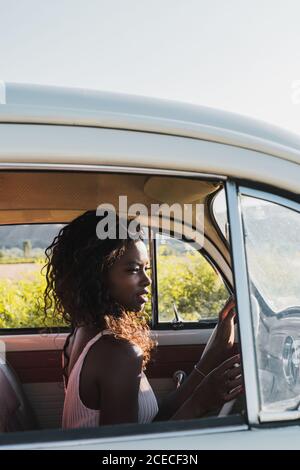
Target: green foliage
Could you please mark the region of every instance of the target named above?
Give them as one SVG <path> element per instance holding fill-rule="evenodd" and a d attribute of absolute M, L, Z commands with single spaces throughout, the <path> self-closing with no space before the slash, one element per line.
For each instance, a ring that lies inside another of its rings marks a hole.
<path fill-rule="evenodd" d="M 17 258 L 11 257 L 6 257 L 4 253 L 0 251 L 0 264 L 18 264 L 29 263 L 27 264 L 35 263 L 39 263 L 39 264 L 43 263 L 45 264 L 44 260 L 40 258 L 31 258 L 15 257 Z"/>
<path fill-rule="evenodd" d="M 38 272 L 31 274 L 31 279 L 24 279 L 16 281 L 5 279 L 0 279 L 0 328 L 19 328 L 34 327 L 63 326 L 63 324 L 54 318 L 53 311 L 50 311 L 45 320 L 43 308 L 44 304 L 43 299 L 43 294 L 46 284 L 45 277 Z"/>
<path fill-rule="evenodd" d="M 228 292 L 221 279 L 203 256 L 194 250 L 189 250 L 181 253 L 169 247 L 162 245 L 159 247 L 158 262 L 158 285 L 159 313 L 160 321 L 172 321 L 174 317 L 173 303 L 175 303 L 180 316 L 185 321 L 199 321 L 199 320 L 216 318 L 218 314 L 228 297 Z"/>

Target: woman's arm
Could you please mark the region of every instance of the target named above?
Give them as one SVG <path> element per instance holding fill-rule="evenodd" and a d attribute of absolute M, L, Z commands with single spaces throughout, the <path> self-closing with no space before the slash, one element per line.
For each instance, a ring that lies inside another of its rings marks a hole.
<path fill-rule="evenodd" d="M 154 420 L 163 420 L 170 419 L 191 396 L 195 390 L 201 383 L 204 377 L 206 376 L 232 354 L 234 343 L 234 324 L 235 310 L 234 312 L 235 302 L 231 297 L 219 314 L 218 324 L 212 335 L 212 341 L 209 339 L 209 347 L 202 356 L 197 364 L 197 369 L 202 371 L 203 375 L 194 369 L 181 386 L 176 390 L 170 393 L 160 404 L 159 411 Z M 188 409 L 190 406 L 187 402 L 187 414 L 189 413 Z"/>
<path fill-rule="evenodd" d="M 220 407 L 226 402 L 231 400 L 240 394 L 243 386 L 242 384 L 241 367 L 239 361 L 241 356 L 237 355 L 228 359 L 202 379 L 199 385 L 192 391 L 191 395 L 185 397 L 185 394 L 189 387 L 186 387 L 184 392 L 179 394 L 181 386 L 173 396 L 173 400 L 170 401 L 164 409 L 159 411 L 154 420 L 155 421 L 166 419 L 176 420 L 198 418 L 211 411 Z M 183 400 L 181 405 L 176 411 L 171 409 L 178 403 Z M 198 372 L 194 371 L 193 375 Z"/>
<path fill-rule="evenodd" d="M 154 419 L 154 421 L 168 420 L 172 417 L 193 394 L 195 390 L 201 383 L 205 375 L 206 375 L 211 371 L 208 365 L 202 369 L 200 369 L 201 365 L 201 359 L 196 367 L 203 371 L 203 376 L 198 372 L 194 369 L 180 387 L 169 394 L 162 401 L 159 405 L 159 409 L 158 413 Z M 190 403 L 186 403 L 187 410 L 187 414 L 190 414 L 190 408 L 194 406 Z"/>

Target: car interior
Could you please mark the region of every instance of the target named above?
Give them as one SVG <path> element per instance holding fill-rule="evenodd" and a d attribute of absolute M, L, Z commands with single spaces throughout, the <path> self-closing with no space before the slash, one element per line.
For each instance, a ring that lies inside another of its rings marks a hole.
<path fill-rule="evenodd" d="M 186 204 L 191 204 L 193 208 L 191 223 L 186 230 L 183 244 L 190 244 L 194 238 L 193 228 L 197 221 L 196 204 L 204 205 L 204 217 L 202 221 L 203 245 L 199 251 L 224 287 L 227 297 L 233 292 L 233 285 L 229 244 L 214 216 L 213 205 L 216 196 L 224 189 L 223 182 L 212 179 L 163 176 L 155 174 L 136 174 L 123 171 L 118 173 L 89 171 L 20 171 L 1 171 L 0 176 L 0 248 L 3 252 L 0 273 L 0 282 L 10 276 L 9 283 L 17 282 L 22 283 L 27 274 L 21 272 L 26 260 L 21 263 L 14 281 L 9 262 L 5 260 L 9 252 L 8 247 L 20 256 L 31 258 L 24 246 L 23 232 L 30 238 L 31 249 L 44 250 L 58 227 L 71 221 L 86 210 L 95 209 L 102 203 L 108 203 L 119 209 L 119 196 L 126 195 L 128 207 L 134 204 L 144 204 L 151 212 L 151 204 L 178 204 L 183 211 Z M 22 292 L 18 291 L 18 298 L 11 297 L 9 305 L 0 299 L 0 329 L 2 348 L 0 370 L 0 432 L 6 432 L 60 428 L 64 396 L 61 355 L 68 328 L 64 325 L 36 326 L 34 319 L 27 315 L 23 323 L 18 317 Z M 164 305 L 156 291 L 152 293 L 152 306 L 150 310 L 152 332 L 158 342 L 158 346 L 146 371 L 147 376 L 158 399 L 178 387 L 200 357 L 217 320 L 217 306 L 211 316 L 199 313 L 199 317 L 190 319 L 181 308 L 176 316 L 176 305 L 171 305 L 168 319 L 162 322 Z M 173 238 L 180 231 L 182 222 L 172 217 L 169 238 Z M 42 227 L 43 231 L 36 246 L 34 236 L 29 235 Z M 153 233 L 160 233 L 161 217 Z M 226 204 L 224 200 L 222 217 L 226 219 Z M 150 239 L 149 243 L 153 254 L 154 241 Z M 150 217 L 144 217 L 143 222 L 148 225 Z M 157 268 L 153 269 L 152 276 L 158 276 Z M 167 242 L 163 239 L 165 253 Z M 15 326 L 9 321 L 14 317 Z M 153 282 L 152 289 L 158 288 Z M 228 414 L 235 412 L 229 409 Z"/>

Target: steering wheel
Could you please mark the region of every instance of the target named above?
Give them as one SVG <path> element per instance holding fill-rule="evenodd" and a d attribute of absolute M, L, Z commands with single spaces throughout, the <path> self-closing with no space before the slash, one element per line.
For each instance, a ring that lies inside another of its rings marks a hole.
<path fill-rule="evenodd" d="M 223 417 L 236 413 L 242 414 L 245 410 L 245 400 L 244 396 L 240 395 L 239 397 L 235 398 L 230 401 L 225 403 L 220 410 L 218 414 L 218 417 Z M 217 326 L 216 326 L 213 331 L 207 343 L 203 353 L 203 355 L 215 337 Z M 235 335 L 237 338 L 237 325 L 235 325 Z M 258 302 L 257 305 L 258 307 Z"/>
<path fill-rule="evenodd" d="M 255 290 L 256 296 L 251 294 L 251 305 L 255 340 L 256 344 L 258 370 L 260 386 L 264 404 L 270 404 L 277 401 L 296 400 L 299 395 L 300 387 L 300 306 L 294 306 L 286 308 L 280 312 L 274 313 L 261 297 L 259 292 Z"/>

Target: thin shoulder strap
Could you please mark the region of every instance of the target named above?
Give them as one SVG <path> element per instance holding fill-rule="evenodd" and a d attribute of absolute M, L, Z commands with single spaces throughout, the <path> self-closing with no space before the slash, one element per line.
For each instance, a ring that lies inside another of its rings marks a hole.
<path fill-rule="evenodd" d="M 108 334 L 112 334 L 112 332 L 111 331 L 107 329 L 108 330 L 103 330 L 101 331 L 90 340 L 87 343 L 83 349 L 79 357 L 84 353 L 86 354 L 86 353 L 95 342 L 97 342 L 98 339 L 104 335 Z"/>

